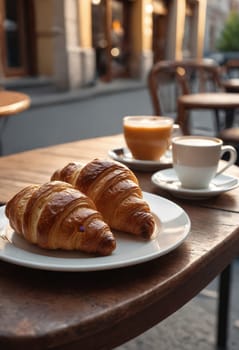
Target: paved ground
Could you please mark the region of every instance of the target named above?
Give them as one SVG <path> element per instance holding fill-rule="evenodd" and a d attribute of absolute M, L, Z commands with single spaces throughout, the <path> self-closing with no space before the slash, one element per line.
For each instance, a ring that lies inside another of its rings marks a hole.
<path fill-rule="evenodd" d="M 51 86 L 47 86 L 33 89 L 28 87 L 23 90 L 29 93 L 32 97 L 32 108 L 21 116 L 15 118 L 11 118 L 4 132 L 4 152 L 7 154 L 33 148 L 90 137 L 119 133 L 122 129 L 122 116 L 133 114 L 152 114 L 152 109 L 147 89 L 140 83 L 131 82 L 125 87 L 125 82 L 120 81 L 109 86 L 96 86 L 93 90 L 87 89 L 80 92 L 64 93 L 56 93 Z M 216 309 L 217 305 L 217 278 L 194 299 L 173 315 L 135 339 L 117 348 L 117 350 L 210 350 L 215 349 Z M 228 350 L 239 350 L 239 304 L 238 300 L 239 282 L 239 260 L 235 260 L 233 267 L 230 332 L 228 346 Z M 201 113 L 193 115 L 193 131 L 205 134 L 213 135 L 213 115 L 209 113 Z"/>
<path fill-rule="evenodd" d="M 217 301 L 217 289 L 218 279 L 216 279 L 196 297 L 174 314 L 169 317 L 158 325 L 152 328 L 140 336 L 117 348 L 117 350 L 216 350 L 215 346 Z M 239 350 L 239 305 L 238 301 L 239 279 L 239 261 L 235 260 L 233 264 L 232 285 L 230 322 L 228 344 L 228 350 Z"/>
<path fill-rule="evenodd" d="M 92 88 L 87 88 L 69 93 L 56 93 L 54 89 L 48 86 L 40 88 L 25 88 L 20 90 L 29 93 L 32 99 L 32 104 L 30 109 L 18 115 L 10 117 L 3 133 L 3 154 L 8 154 L 39 147 L 91 137 L 120 133 L 122 130 L 122 116 L 129 115 L 143 114 L 148 115 L 152 114 L 152 107 L 148 92 L 142 83 L 131 81 L 126 84 L 125 81 L 120 81 L 111 85 L 103 84 L 98 85 Z M 212 113 L 208 113 L 202 112 L 199 116 L 193 117 L 194 125 L 194 130 L 201 128 L 200 132 L 213 134 L 214 123 L 214 117 Z"/>

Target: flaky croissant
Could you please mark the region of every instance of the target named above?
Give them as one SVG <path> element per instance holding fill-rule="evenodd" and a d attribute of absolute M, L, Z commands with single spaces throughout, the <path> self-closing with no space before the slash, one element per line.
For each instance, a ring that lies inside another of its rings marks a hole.
<path fill-rule="evenodd" d="M 139 186 L 137 178 L 129 168 L 118 162 L 112 161 L 95 159 L 82 167 L 79 163 L 70 163 L 62 169 L 56 171 L 51 178 L 53 180 L 60 180 L 68 182 L 91 198 L 107 223 L 113 229 L 130 233 L 148 238 L 151 236 L 154 231 L 155 223 L 154 218 L 147 203 L 143 200 L 142 192 Z"/>
<path fill-rule="evenodd" d="M 5 211 L 11 227 L 28 241 L 46 249 L 54 249 L 75 250 L 102 255 L 109 255 L 115 249 L 116 245 L 115 239 L 109 227 L 103 220 L 102 216 L 97 210 L 92 200 L 82 193 L 74 188 L 68 183 L 60 181 L 53 181 L 42 185 L 31 185 L 25 188 L 18 193 L 7 203 Z"/>

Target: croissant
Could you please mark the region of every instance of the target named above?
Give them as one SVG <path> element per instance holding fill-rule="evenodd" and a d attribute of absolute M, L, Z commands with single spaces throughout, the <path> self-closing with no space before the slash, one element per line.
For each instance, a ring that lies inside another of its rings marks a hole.
<path fill-rule="evenodd" d="M 5 210 L 7 216 L 11 227 L 28 241 L 43 248 L 50 249 L 78 250 L 84 252 L 102 255 L 110 255 L 116 246 L 115 239 L 109 227 L 103 220 L 102 216 L 97 210 L 92 200 L 82 193 L 74 188 L 68 183 L 60 181 L 53 181 L 40 185 L 31 185 L 25 188 L 15 195 L 7 204 Z"/>
<path fill-rule="evenodd" d="M 51 179 L 54 180 L 60 180 L 70 182 L 73 186 L 81 191 L 91 198 L 107 223 L 113 229 L 130 233 L 148 238 L 154 233 L 155 221 L 148 205 L 143 198 L 142 192 L 137 179 L 133 172 L 127 167 L 119 162 L 113 161 L 95 159 L 82 167 L 79 163 L 70 163 L 60 170 L 55 171 Z"/>

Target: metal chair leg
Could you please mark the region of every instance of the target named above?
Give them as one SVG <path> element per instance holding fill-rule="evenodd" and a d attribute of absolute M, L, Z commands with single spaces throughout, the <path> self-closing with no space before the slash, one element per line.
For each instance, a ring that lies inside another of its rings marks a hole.
<path fill-rule="evenodd" d="M 220 119 L 219 110 L 217 109 L 215 109 L 215 123 L 216 131 L 217 135 L 219 133 L 221 128 L 220 125 Z"/>
<path fill-rule="evenodd" d="M 0 130 L 0 156 L 4 155 L 3 154 L 3 132 L 6 127 L 8 121 L 8 117 L 7 116 L 3 118 L 2 117 L 2 122 Z"/>
<path fill-rule="evenodd" d="M 225 128 L 229 128 L 233 127 L 234 121 L 234 113 L 235 115 L 234 111 L 235 113 L 234 109 L 228 109 L 230 110 L 226 110 L 225 123 Z"/>
<path fill-rule="evenodd" d="M 226 267 L 226 268 L 221 274 L 219 278 L 219 297 L 218 302 L 217 335 L 217 345 L 218 349 L 226 349 L 227 347 L 228 324 L 229 306 L 230 299 L 231 269 L 231 264 Z"/>

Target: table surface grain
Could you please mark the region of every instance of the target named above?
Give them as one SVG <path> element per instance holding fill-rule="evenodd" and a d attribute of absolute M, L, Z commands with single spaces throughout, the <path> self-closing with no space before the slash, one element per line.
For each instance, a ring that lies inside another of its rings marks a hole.
<path fill-rule="evenodd" d="M 239 251 L 239 231 L 238 227 L 239 209 L 239 188 L 207 200 L 193 201 L 176 199 L 166 192 L 158 190 L 150 181 L 152 173 L 135 172 L 143 190 L 163 196 L 176 203 L 184 209 L 191 219 L 191 232 L 186 241 L 171 253 L 151 261 L 134 266 L 114 270 L 91 272 L 58 272 L 38 270 L 18 266 L 0 261 L 0 310 L 1 314 L 0 331 L 0 349 L 46 349 L 71 350 L 80 348 L 85 349 L 110 349 L 142 333 L 174 312 L 190 300 L 214 278 L 235 258 Z M 107 158 L 108 149 L 120 147 L 124 144 L 122 135 L 111 136 L 79 141 L 16 154 L 0 158 L 0 200 L 3 204 L 22 188 L 31 183 L 42 183 L 48 181 L 53 171 L 73 160 L 85 163 L 95 158 Z M 229 172 L 239 177 L 238 167 L 233 167 Z"/>

